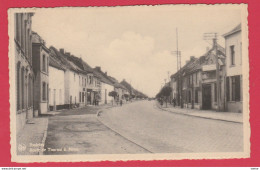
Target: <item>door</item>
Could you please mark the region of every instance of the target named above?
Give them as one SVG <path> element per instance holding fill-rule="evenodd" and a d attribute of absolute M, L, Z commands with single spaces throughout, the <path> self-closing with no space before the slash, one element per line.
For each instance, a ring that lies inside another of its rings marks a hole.
<path fill-rule="evenodd" d="M 56 108 L 56 89 L 54 89 L 53 94 L 53 102 L 54 100 L 53 109 L 55 112 Z"/>
<path fill-rule="evenodd" d="M 208 110 L 211 109 L 211 85 L 209 84 L 205 84 L 207 85 L 203 85 L 203 97 L 202 95 L 203 103 L 203 108 L 204 110 Z"/>

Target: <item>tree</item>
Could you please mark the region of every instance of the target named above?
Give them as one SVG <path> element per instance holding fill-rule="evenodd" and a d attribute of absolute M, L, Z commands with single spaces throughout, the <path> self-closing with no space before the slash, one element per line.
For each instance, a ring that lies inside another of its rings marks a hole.
<path fill-rule="evenodd" d="M 168 99 L 172 92 L 172 87 L 168 86 L 165 86 L 161 89 L 160 94 L 162 97 L 165 97 L 166 105 L 167 108 L 167 103 Z"/>
<path fill-rule="evenodd" d="M 126 100 L 130 99 L 129 98 L 129 95 L 127 94 L 125 94 L 123 95 Z"/>
<path fill-rule="evenodd" d="M 108 95 L 114 98 L 114 101 L 117 96 L 118 95 L 116 91 L 111 91 L 111 93 L 110 91 Z M 112 100 L 112 104 L 113 106 L 113 102 Z"/>
<path fill-rule="evenodd" d="M 111 93 L 110 91 L 108 95 L 114 98 L 114 100 L 117 95 L 118 95 L 116 91 L 111 91 Z"/>

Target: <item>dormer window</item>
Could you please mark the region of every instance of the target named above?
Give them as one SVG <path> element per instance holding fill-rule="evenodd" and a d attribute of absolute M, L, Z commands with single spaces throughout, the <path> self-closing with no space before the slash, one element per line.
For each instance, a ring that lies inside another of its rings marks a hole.
<path fill-rule="evenodd" d="M 46 57 L 47 56 L 43 55 L 42 62 L 42 71 L 46 72 Z"/>

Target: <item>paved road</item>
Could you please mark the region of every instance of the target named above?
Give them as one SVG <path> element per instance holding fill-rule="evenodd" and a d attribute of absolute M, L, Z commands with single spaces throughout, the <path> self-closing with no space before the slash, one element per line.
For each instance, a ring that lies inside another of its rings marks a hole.
<path fill-rule="evenodd" d="M 147 151 L 141 147 L 129 141 L 123 137 L 111 130 L 105 126 L 97 119 L 96 114 L 97 110 L 103 107 L 88 107 L 83 109 L 69 110 L 65 111 L 58 115 L 49 117 L 49 120 L 47 137 L 45 143 L 45 147 L 46 151 L 43 153 L 47 155 L 70 154 L 109 154 L 132 153 L 147 153 Z"/>
<path fill-rule="evenodd" d="M 115 131 L 132 141 L 142 146 L 148 150 L 155 153 L 172 153 L 195 152 L 234 152 L 243 151 L 243 124 L 214 120 L 205 119 L 176 114 L 160 110 L 155 105 L 155 101 L 140 101 L 134 103 L 125 105 L 122 107 L 118 107 L 106 110 L 99 117 L 100 121 Z"/>

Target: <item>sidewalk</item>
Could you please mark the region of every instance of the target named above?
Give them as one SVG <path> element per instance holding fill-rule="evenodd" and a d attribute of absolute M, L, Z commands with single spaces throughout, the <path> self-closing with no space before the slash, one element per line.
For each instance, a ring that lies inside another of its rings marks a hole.
<path fill-rule="evenodd" d="M 179 114 L 184 114 L 190 116 L 201 117 L 201 118 L 218 120 L 225 121 L 233 122 L 238 123 L 243 123 L 243 113 L 224 112 L 217 112 L 213 110 L 203 110 L 184 108 L 174 107 L 170 104 L 167 104 L 167 109 L 165 106 L 161 107 L 158 102 L 156 102 L 156 106 L 161 109 L 165 111 L 166 111 Z"/>
<path fill-rule="evenodd" d="M 45 140 L 47 135 L 48 121 L 48 117 L 36 117 L 38 118 L 33 118 L 29 123 L 25 124 L 23 128 L 19 133 L 17 136 L 17 155 L 41 155 L 43 151 L 44 147 Z"/>

